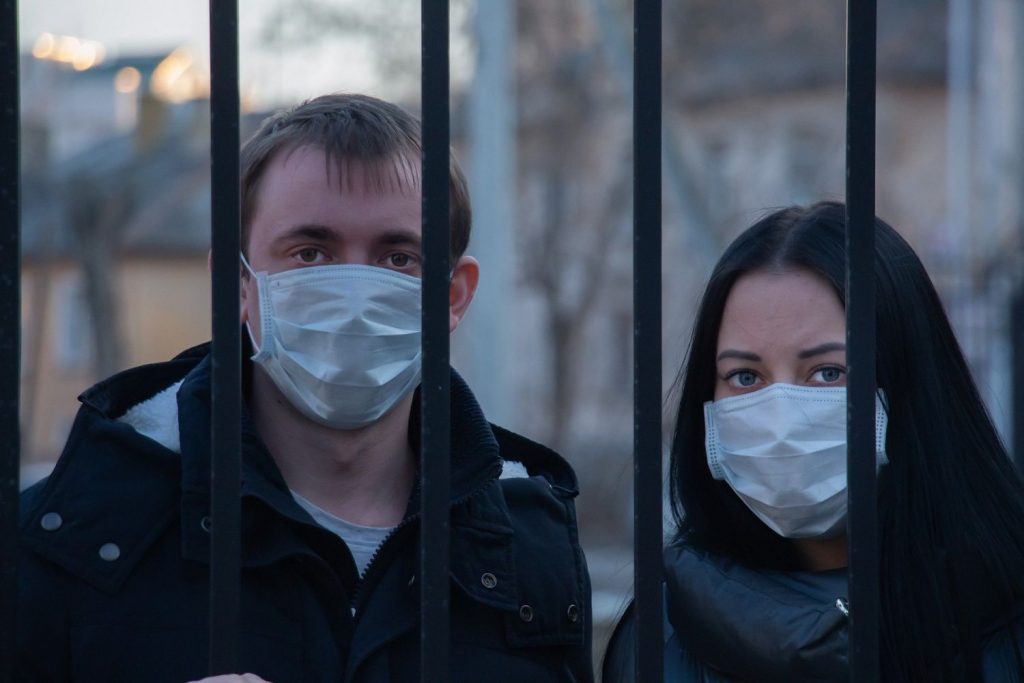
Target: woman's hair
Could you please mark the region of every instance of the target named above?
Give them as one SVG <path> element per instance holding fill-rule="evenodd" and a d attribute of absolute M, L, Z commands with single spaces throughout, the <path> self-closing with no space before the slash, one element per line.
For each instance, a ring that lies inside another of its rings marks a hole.
<path fill-rule="evenodd" d="M 877 383 L 887 394 L 888 420 L 886 447 L 889 463 L 879 474 L 881 637 L 884 677 L 888 680 L 980 680 L 980 651 L 985 629 L 1016 615 L 1010 611 L 1024 598 L 1024 489 L 983 405 L 935 289 L 915 252 L 886 222 L 875 219 L 875 247 Z M 738 277 L 755 270 L 804 269 L 825 278 L 845 307 L 845 206 L 825 201 L 808 208 L 792 207 L 774 212 L 750 227 L 731 244 L 713 270 L 699 309 L 688 356 L 680 377 L 682 390 L 671 454 L 671 499 L 680 541 L 731 557 L 750 567 L 790 570 L 799 568 L 794 546 L 758 520 L 724 482 L 713 479 L 705 460 L 703 406 L 715 394 L 717 338 L 727 297 Z"/>

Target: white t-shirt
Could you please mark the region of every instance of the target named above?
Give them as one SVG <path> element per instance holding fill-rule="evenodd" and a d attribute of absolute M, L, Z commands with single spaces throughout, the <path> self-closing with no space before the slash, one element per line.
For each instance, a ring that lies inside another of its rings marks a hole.
<path fill-rule="evenodd" d="M 294 491 L 290 491 L 299 505 L 306 510 L 317 523 L 343 540 L 351 552 L 360 576 L 364 574 L 374 554 L 386 538 L 395 527 L 371 527 L 353 524 L 326 511 L 304 498 Z"/>

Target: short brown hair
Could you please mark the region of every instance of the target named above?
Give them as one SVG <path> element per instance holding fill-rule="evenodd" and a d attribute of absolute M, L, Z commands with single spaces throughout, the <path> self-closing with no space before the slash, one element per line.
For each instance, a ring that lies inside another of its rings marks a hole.
<path fill-rule="evenodd" d="M 259 183 L 270 161 L 276 156 L 304 146 L 314 147 L 325 151 L 328 164 L 334 163 L 343 183 L 347 165 L 355 163 L 363 164 L 371 175 L 371 180 L 382 185 L 392 180 L 400 185 L 411 178 L 418 187 L 422 145 L 419 120 L 397 105 L 370 96 L 354 94 L 332 94 L 318 97 L 269 117 L 243 146 L 240 155 L 241 242 L 243 251 L 247 251 L 252 219 L 255 212 Z M 452 266 L 468 247 L 471 227 L 471 209 L 466 179 L 455 158 L 450 155 L 450 255 Z"/>

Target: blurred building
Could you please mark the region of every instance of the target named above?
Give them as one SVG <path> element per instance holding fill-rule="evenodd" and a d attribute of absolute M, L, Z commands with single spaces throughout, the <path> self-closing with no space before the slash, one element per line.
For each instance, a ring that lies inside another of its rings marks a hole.
<path fill-rule="evenodd" d="M 23 342 L 22 383 L 23 439 L 27 476 L 37 475 L 30 463 L 50 463 L 58 456 L 78 407 L 76 396 L 99 378 L 125 367 L 164 359 L 209 337 L 210 299 L 207 259 L 209 240 L 209 118 L 203 79 L 185 52 L 141 56 L 77 66 L 48 57 L 38 43 L 35 58 L 24 57 L 22 272 Z"/>
<path fill-rule="evenodd" d="M 631 352 L 630 104 L 632 69 L 628 13 L 614 0 L 579 0 L 557 4 L 528 0 L 517 3 L 518 196 L 516 233 L 520 290 L 509 301 L 512 334 L 531 346 L 530 365 L 515 372 L 522 413 L 520 428 L 572 451 L 592 453 L 591 444 L 630 449 Z M 712 264 L 731 239 L 763 213 L 779 206 L 845 196 L 845 17 L 842 3 L 694 0 L 666 5 L 664 22 L 664 200 L 665 384 L 670 386 L 685 354 L 694 307 Z M 1006 0 L 983 0 L 972 28 L 977 38 L 968 86 L 973 115 L 960 131 L 950 124 L 948 3 L 903 0 L 879 7 L 876 210 L 914 244 L 939 287 L 987 397 L 1005 428 L 1009 407 L 1006 391 L 994 379 L 1008 361 L 987 340 L 1005 336 L 1009 307 L 996 280 L 1012 275 L 1013 267 L 993 265 L 1022 248 L 1021 170 L 1024 106 L 1013 101 L 1024 80 L 1012 59 L 1015 26 L 998 9 Z M 950 188 L 965 187 L 974 204 L 969 212 L 957 212 Z M 951 154 L 952 136 L 965 136 L 971 155 L 965 160 Z"/>
<path fill-rule="evenodd" d="M 559 446 L 581 477 L 580 521 L 594 586 L 595 647 L 600 651 L 602 632 L 622 609 L 631 585 L 632 324 L 631 139 L 632 50 L 628 6 L 615 0 L 519 0 L 516 47 L 517 153 L 516 288 L 501 308 L 518 352 L 510 356 L 520 431 Z M 714 262 L 733 238 L 767 211 L 790 204 L 843 198 L 845 190 L 845 17 L 843 4 L 813 0 L 692 0 L 665 4 L 663 37 L 663 275 L 665 427 L 666 452 L 679 396 L 670 391 L 686 354 L 696 306 Z M 1010 363 L 1011 293 L 1024 281 L 1024 76 L 1024 24 L 1008 20 L 1009 0 L 979 0 L 967 32 L 973 37 L 964 92 L 949 78 L 950 63 L 959 57 L 951 44 L 948 2 L 901 0 L 879 6 L 876 209 L 914 245 L 939 288 L 996 423 L 1007 437 L 1012 407 Z M 972 115 L 962 121 L 950 117 L 953 97 L 966 97 Z M 973 201 L 969 211 L 956 210 L 958 187 Z M 966 139 L 967 158 L 952 152 Z"/>

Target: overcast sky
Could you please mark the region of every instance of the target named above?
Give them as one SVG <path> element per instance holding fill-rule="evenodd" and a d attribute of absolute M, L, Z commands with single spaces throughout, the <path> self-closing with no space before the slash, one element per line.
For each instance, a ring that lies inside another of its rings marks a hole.
<path fill-rule="evenodd" d="M 208 50 L 208 0 L 32 0 L 20 3 L 20 33 L 23 46 L 29 51 L 42 32 L 73 36 L 103 42 L 109 55 L 163 52 L 184 45 L 205 61 Z M 261 33 L 272 11 L 290 0 L 240 0 L 240 51 L 242 88 L 264 106 L 288 103 L 328 91 L 359 91 L 392 98 L 400 96 L 396 89 L 401 86 L 381 78 L 374 72 L 367 46 L 353 41 L 321 41 L 308 48 L 269 46 L 261 39 Z M 406 0 L 382 0 L 399 6 L 416 5 Z M 337 4 L 353 3 L 359 0 L 331 0 Z M 418 35 L 412 35 L 408 40 L 418 40 Z"/>

